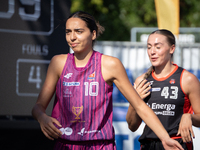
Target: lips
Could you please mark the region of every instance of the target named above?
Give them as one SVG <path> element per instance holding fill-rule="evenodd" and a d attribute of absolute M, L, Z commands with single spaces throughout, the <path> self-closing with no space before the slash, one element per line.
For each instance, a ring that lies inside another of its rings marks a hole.
<path fill-rule="evenodd" d="M 71 43 L 71 45 L 70 43 L 71 47 L 75 47 L 79 44 L 77 43 Z"/>
<path fill-rule="evenodd" d="M 155 57 L 150 59 L 153 61 L 153 62 L 157 60 L 159 58 Z"/>

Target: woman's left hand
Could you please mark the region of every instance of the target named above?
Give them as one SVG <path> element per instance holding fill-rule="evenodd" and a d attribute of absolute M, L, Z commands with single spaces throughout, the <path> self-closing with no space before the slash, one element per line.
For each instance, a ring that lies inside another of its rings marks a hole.
<path fill-rule="evenodd" d="M 182 139 L 184 143 L 191 142 L 192 140 L 191 135 L 194 139 L 195 136 L 193 131 L 192 126 L 191 114 L 187 113 L 185 114 L 183 114 L 179 125 L 179 129 L 177 135 L 181 135 Z"/>
<path fill-rule="evenodd" d="M 169 138 L 163 141 L 162 142 L 163 146 L 165 150 L 184 150 L 182 146 L 181 146 L 179 142 L 171 138 Z"/>

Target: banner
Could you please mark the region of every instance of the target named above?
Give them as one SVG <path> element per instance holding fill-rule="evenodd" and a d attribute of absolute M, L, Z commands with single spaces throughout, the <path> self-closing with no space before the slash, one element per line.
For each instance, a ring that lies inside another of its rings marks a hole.
<path fill-rule="evenodd" d="M 179 25 L 180 27 L 179 19 L 179 15 L 180 11 L 179 6 L 179 0 L 155 0 L 155 4 L 157 17 L 158 27 L 160 29 L 167 29 L 171 31 L 171 32 L 177 36 L 179 33 Z"/>

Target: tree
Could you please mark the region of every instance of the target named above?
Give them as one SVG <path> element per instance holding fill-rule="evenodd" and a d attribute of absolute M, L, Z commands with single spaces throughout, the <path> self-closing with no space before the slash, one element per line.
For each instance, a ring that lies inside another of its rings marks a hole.
<path fill-rule="evenodd" d="M 104 34 L 100 36 L 98 40 L 111 41 L 130 41 L 130 34 L 131 28 L 136 27 L 157 27 L 157 20 L 154 0 L 147 0 L 149 1 L 143 0 L 114 0 L 116 1 L 110 0 L 71 0 L 72 4 L 71 9 L 71 13 L 80 10 L 86 11 L 94 16 L 105 28 Z M 198 10 L 198 0 L 180 0 L 180 27 L 195 27 L 200 26 L 199 17 L 200 17 L 200 13 Z"/>
<path fill-rule="evenodd" d="M 185 27 L 198 27 L 200 26 L 199 17 L 200 19 L 199 5 L 199 1 L 197 0 L 181 0 L 180 3 L 180 26 Z"/>

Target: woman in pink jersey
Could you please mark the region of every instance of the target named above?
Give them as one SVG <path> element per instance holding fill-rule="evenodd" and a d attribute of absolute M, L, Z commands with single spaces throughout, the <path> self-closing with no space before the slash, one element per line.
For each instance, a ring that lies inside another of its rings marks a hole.
<path fill-rule="evenodd" d="M 33 117 L 40 123 L 41 129 L 46 137 L 52 140 L 57 139 L 54 149 L 84 149 L 88 150 L 93 149 L 102 149 L 107 150 L 116 149 L 114 138 L 114 130 L 112 124 L 112 95 L 113 83 L 114 83 L 135 109 L 141 118 L 145 121 L 161 140 L 166 149 L 183 149 L 178 142 L 170 138 L 168 134 L 154 113 L 141 99 L 130 83 L 123 66 L 119 59 L 109 56 L 107 56 L 93 50 L 93 45 L 96 38 L 103 32 L 104 28 L 98 24 L 92 16 L 85 12 L 80 11 L 71 15 L 66 22 L 66 39 L 73 52 L 75 53 L 59 55 L 53 57 L 48 68 L 46 79 L 32 112 Z M 45 111 L 55 91 L 56 93 L 52 116 L 48 116 Z"/>
<path fill-rule="evenodd" d="M 200 128 L 200 85 L 198 80 L 196 76 L 182 68 L 178 66 L 172 62 L 172 56 L 174 52 L 175 48 L 175 36 L 168 30 L 163 29 L 152 32 L 149 36 L 147 43 L 147 52 L 152 65 L 152 66 L 148 71 L 137 78 L 134 85 L 136 89 L 140 96 L 157 115 L 159 119 L 167 131 L 171 138 L 176 139 L 182 146 L 186 150 L 192 150 L 193 146 L 191 136 L 195 137 L 191 126 L 193 125 Z M 153 132 L 147 125 L 144 130 L 139 140 L 141 144 L 141 150 L 162 150 L 163 148 L 162 144 L 158 138 Z M 142 120 L 137 114 L 134 109 L 130 104 L 126 117 L 130 130 L 135 131 L 140 125 Z"/>

